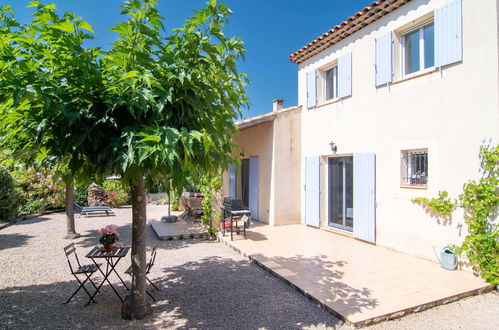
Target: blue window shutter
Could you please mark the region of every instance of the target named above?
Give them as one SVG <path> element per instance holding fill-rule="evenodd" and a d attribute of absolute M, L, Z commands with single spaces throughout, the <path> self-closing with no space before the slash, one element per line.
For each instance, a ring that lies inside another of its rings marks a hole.
<path fill-rule="evenodd" d="M 383 85 L 392 81 L 392 31 L 376 38 L 375 41 L 375 85 L 378 86 Z"/>
<path fill-rule="evenodd" d="M 436 9 L 434 13 L 435 41 L 435 66 L 442 66 L 457 62 L 462 60 L 462 0 L 454 0 Z"/>
<path fill-rule="evenodd" d="M 251 217 L 255 220 L 259 220 L 259 157 L 250 157 L 249 168 L 249 188 L 248 186 L 249 194 L 249 208 L 251 212 Z"/>
<path fill-rule="evenodd" d="M 352 94 L 352 53 L 350 52 L 338 58 L 338 97 L 341 98 L 349 96 Z"/>
<path fill-rule="evenodd" d="M 316 106 L 316 97 L 317 99 L 316 92 L 316 80 L 317 82 L 316 75 L 316 71 L 317 70 L 313 69 L 309 71 L 308 71 L 306 75 L 307 85 L 307 108 L 311 108 Z"/>
<path fill-rule="evenodd" d="M 375 153 L 360 153 L 353 156 L 353 233 L 354 237 L 368 242 L 375 243 L 375 157 Z"/>
<path fill-rule="evenodd" d="M 236 198 L 236 173 L 235 166 L 231 164 L 229 166 L 229 197 L 234 198 Z"/>
<path fill-rule="evenodd" d="M 305 157 L 305 224 L 313 226 L 320 227 L 320 157 L 318 156 Z"/>

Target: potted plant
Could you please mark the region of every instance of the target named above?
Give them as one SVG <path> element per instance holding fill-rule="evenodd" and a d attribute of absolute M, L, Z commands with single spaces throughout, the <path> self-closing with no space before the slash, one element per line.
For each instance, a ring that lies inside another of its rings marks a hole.
<path fill-rule="evenodd" d="M 118 234 L 116 225 L 108 225 L 98 230 L 100 235 L 99 241 L 102 245 L 103 243 L 103 249 L 106 251 L 111 251 L 114 249 L 114 245 L 117 240 L 119 240 L 119 232 Z"/>

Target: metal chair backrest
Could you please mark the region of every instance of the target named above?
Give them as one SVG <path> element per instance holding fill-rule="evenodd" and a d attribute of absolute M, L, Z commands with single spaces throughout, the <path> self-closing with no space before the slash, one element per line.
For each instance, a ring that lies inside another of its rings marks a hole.
<path fill-rule="evenodd" d="M 149 273 L 151 269 L 155 262 L 157 252 L 158 244 L 152 249 L 151 253 L 151 257 L 149 263 L 147 265 L 146 273 Z"/>
<path fill-rule="evenodd" d="M 81 267 L 81 265 L 78 257 L 76 253 L 76 248 L 74 243 L 72 243 L 64 247 L 65 254 L 72 274 L 73 273 L 74 275 L 74 271 L 71 263 L 70 256 L 73 255 L 74 255 L 74 257 L 78 266 L 78 268 L 77 269 Z"/>
<path fill-rule="evenodd" d="M 180 201 L 185 210 L 190 211 L 191 209 L 190 205 L 189 205 L 186 197 L 185 196 L 181 196 L 180 199 Z"/>
<path fill-rule="evenodd" d="M 197 197 L 193 197 L 191 198 L 190 199 L 190 205 L 193 210 L 201 210 L 203 209 L 202 205 L 201 201 L 202 203 L 203 198 Z"/>

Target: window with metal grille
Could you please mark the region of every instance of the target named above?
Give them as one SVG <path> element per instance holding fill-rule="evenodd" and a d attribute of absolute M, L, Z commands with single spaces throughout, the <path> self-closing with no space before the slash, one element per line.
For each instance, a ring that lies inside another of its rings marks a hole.
<path fill-rule="evenodd" d="M 401 177 L 402 184 L 407 185 L 427 185 L 428 179 L 428 150 L 407 150 L 402 152 Z"/>

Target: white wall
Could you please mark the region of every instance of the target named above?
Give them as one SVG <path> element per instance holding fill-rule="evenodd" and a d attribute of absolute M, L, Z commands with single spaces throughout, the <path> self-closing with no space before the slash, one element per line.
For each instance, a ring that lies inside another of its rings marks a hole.
<path fill-rule="evenodd" d="M 493 1 L 481 1 L 463 0 L 463 61 L 419 77 L 379 88 L 375 88 L 374 63 L 374 38 L 404 25 L 431 12 L 437 7 L 449 1 L 443 0 L 415 0 L 299 65 L 298 82 L 299 95 L 298 100 L 303 107 L 302 120 L 302 158 L 313 155 L 327 155 L 331 153 L 328 143 L 333 139 L 338 147 L 337 155 L 361 152 L 376 152 L 377 207 L 376 212 L 376 244 L 391 248 L 420 257 L 435 259 L 433 249 L 440 249 L 447 244 L 461 241 L 465 232 L 459 228 L 463 222 L 461 213 L 456 212 L 450 224 L 443 225 L 427 215 L 421 207 L 412 203 L 411 199 L 419 196 L 436 197 L 439 190 L 448 190 L 451 197 L 457 197 L 464 182 L 479 175 L 478 151 L 483 141 L 492 139 L 493 143 L 499 142 L 498 45 L 497 4 Z M 352 96 L 335 103 L 310 109 L 306 108 L 306 72 L 335 60 L 348 51 L 352 51 Z M 400 188 L 400 151 L 412 148 L 429 148 L 429 180 L 427 190 Z M 327 222 L 327 189 L 322 189 L 321 202 L 321 221 Z M 303 206 L 304 196 L 302 190 L 302 223 L 304 223 Z M 322 175 L 323 182 L 328 179 Z"/>

